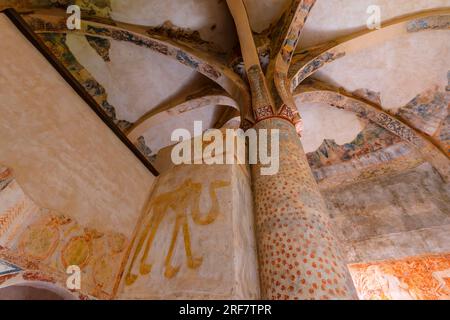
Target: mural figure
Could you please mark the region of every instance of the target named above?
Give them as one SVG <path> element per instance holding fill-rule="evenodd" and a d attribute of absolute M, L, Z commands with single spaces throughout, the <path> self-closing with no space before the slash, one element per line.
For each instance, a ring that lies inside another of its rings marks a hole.
<path fill-rule="evenodd" d="M 450 263 L 449 254 L 437 255 L 413 257 L 401 260 L 383 261 L 379 262 L 358 264 L 349 266 L 351 272 L 359 295 L 362 300 L 450 300 L 450 267 Z"/>
<path fill-rule="evenodd" d="M 441 294 L 440 299 L 443 300 L 450 300 L 450 289 L 447 284 L 448 284 L 448 280 L 450 280 L 450 269 L 446 269 L 448 270 L 434 272 L 432 275 L 434 279 L 436 279 L 439 284 L 437 289 L 436 291 Z"/>
<path fill-rule="evenodd" d="M 220 214 L 220 210 L 216 192 L 217 189 L 227 187 L 231 183 L 224 181 L 214 181 L 210 183 L 209 193 L 211 201 L 211 207 L 207 215 L 202 218 L 200 207 L 200 199 L 202 191 L 202 184 L 193 182 L 190 178 L 176 189 L 170 192 L 162 194 L 152 200 L 150 208 L 151 216 L 140 237 L 125 280 L 127 285 L 133 284 L 136 280 L 138 276 L 132 273 L 133 267 L 139 254 L 143 252 L 140 262 L 140 266 L 139 270 L 141 275 L 146 275 L 150 273 L 152 269 L 152 265 L 146 263 L 148 257 L 154 240 L 159 227 L 165 216 L 171 212 L 176 215 L 170 246 L 164 262 L 165 271 L 164 276 L 169 279 L 174 277 L 180 271 L 180 266 L 173 266 L 171 262 L 179 232 L 182 230 L 184 241 L 184 245 L 188 268 L 192 269 L 196 269 L 202 264 L 203 258 L 194 256 L 191 246 L 191 238 L 189 229 L 188 210 L 190 209 L 192 218 L 195 224 L 200 225 L 208 225 L 214 222 Z"/>

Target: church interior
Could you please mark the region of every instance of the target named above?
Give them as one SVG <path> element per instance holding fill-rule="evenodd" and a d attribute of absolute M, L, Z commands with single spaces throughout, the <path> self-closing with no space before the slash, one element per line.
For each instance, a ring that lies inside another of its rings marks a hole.
<path fill-rule="evenodd" d="M 0 0 L 0 300 L 436 300 L 450 300 L 450 0 Z M 186 145 L 206 150 L 211 144 L 201 144 L 207 134 L 232 132 L 255 133 L 256 141 L 278 148 L 276 174 L 264 174 L 264 160 L 215 162 L 226 151 L 216 148 L 210 160 L 189 155 L 190 163 L 173 162 L 174 150 L 183 144 L 172 137 L 180 128 L 188 137 Z M 278 141 L 267 141 L 262 132 L 277 132 Z"/>

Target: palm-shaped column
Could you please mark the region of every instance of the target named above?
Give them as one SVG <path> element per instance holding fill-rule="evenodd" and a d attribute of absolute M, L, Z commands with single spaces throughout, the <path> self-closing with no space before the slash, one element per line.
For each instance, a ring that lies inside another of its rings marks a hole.
<path fill-rule="evenodd" d="M 337 240 L 333 234 L 325 204 L 309 166 L 298 135 L 301 123 L 291 92 L 287 74 L 292 57 L 301 31 L 307 16 L 316 0 L 294 0 L 290 9 L 286 13 L 277 31 L 277 38 L 273 40 L 272 51 L 277 56 L 273 56 L 266 75 L 262 71 L 244 3 L 240 0 L 228 0 L 228 4 L 236 24 L 247 74 L 252 94 L 252 106 L 255 119 L 255 129 L 277 129 L 280 133 L 279 173 L 272 175 L 261 175 L 261 164 L 254 165 L 252 169 L 253 188 L 254 192 L 262 299 L 351 299 L 355 298 L 353 285 Z"/>

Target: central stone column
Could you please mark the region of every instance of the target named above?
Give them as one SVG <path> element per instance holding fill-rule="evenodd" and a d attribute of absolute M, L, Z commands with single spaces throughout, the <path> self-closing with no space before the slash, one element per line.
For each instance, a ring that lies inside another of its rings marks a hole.
<path fill-rule="evenodd" d="M 261 165 L 253 165 L 252 173 L 255 207 L 261 288 L 263 299 L 354 299 L 356 294 L 344 259 L 341 254 L 338 241 L 332 233 L 326 206 L 313 176 L 294 125 L 283 119 L 275 117 L 257 122 L 255 129 L 272 129 L 280 129 L 280 166 L 278 174 L 270 176 L 261 175 Z"/>

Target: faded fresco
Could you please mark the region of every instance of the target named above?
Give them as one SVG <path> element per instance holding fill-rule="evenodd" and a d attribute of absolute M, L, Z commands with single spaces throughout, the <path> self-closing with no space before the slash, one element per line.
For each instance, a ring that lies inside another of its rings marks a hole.
<path fill-rule="evenodd" d="M 124 120 L 117 119 L 115 108 L 108 101 L 108 94 L 102 85 L 95 80 L 92 76 L 76 59 L 66 44 L 66 34 L 49 33 L 40 35 L 45 44 L 60 61 L 71 73 L 75 78 L 103 109 L 110 118 L 123 130 L 128 129 L 132 124 Z M 99 54 L 105 61 L 109 61 L 109 48 L 110 44 L 108 40 L 87 36 L 87 39 L 89 43 Z"/>
<path fill-rule="evenodd" d="M 177 275 L 181 267 L 172 265 L 172 260 L 179 233 L 182 232 L 183 236 L 184 248 L 187 267 L 191 269 L 198 269 L 201 265 L 203 261 L 203 257 L 194 255 L 191 244 L 190 226 L 189 219 L 189 213 L 194 223 L 200 226 L 204 226 L 212 224 L 217 218 L 221 214 L 216 190 L 230 186 L 230 182 L 226 181 L 218 180 L 211 182 L 209 186 L 209 192 L 211 204 L 209 212 L 202 217 L 200 210 L 200 198 L 203 191 L 203 187 L 202 183 L 195 183 L 191 179 L 187 179 L 179 186 L 172 191 L 159 195 L 151 201 L 148 224 L 146 224 L 143 231 L 138 240 L 138 245 L 128 272 L 126 276 L 126 284 L 130 285 L 134 283 L 138 276 L 131 273 L 136 257 L 142 253 L 139 271 L 140 275 L 149 275 L 152 269 L 152 265 L 146 263 L 152 246 L 158 231 L 160 225 L 164 218 L 172 213 L 175 215 L 175 219 L 169 248 L 164 261 L 164 277 L 170 279 Z"/>
<path fill-rule="evenodd" d="M 354 280 L 359 297 L 363 300 L 450 300 L 450 254 L 435 255 L 409 258 L 403 260 L 356 264 L 350 266 L 350 271 Z"/>
<path fill-rule="evenodd" d="M 449 112 L 450 106 L 450 90 L 440 91 L 438 86 L 417 96 L 404 107 L 398 111 L 397 116 L 408 123 L 414 128 L 419 130 L 432 138 L 435 143 L 448 155 L 450 155 L 450 116 Z"/>
<path fill-rule="evenodd" d="M 109 230 L 98 230 L 80 225 L 72 218 L 60 213 L 38 207 L 24 192 L 15 179 L 11 169 L 4 167 L 0 167 L 0 258 L 7 260 L 0 267 L 0 275 L 13 273 L 12 268 L 18 275 L 18 267 L 28 273 L 45 271 L 56 277 L 48 281 L 59 283 L 63 288 L 65 285 L 66 271 L 69 266 L 76 265 L 80 267 L 82 272 L 82 286 L 81 291 L 93 297 L 104 298 L 111 297 L 115 288 L 124 255 L 129 244 L 129 240 L 122 234 Z M 13 268 L 12 262 L 18 266 Z"/>
<path fill-rule="evenodd" d="M 372 122 L 369 122 L 361 133 L 357 137 L 354 141 L 343 145 L 338 145 L 332 140 L 325 140 L 318 150 L 312 153 L 307 154 L 308 162 L 313 170 L 321 167 L 343 162 L 349 161 L 356 158 L 360 158 L 365 155 L 375 152 L 393 145 L 402 141 L 402 139 L 383 128 Z"/>

